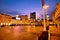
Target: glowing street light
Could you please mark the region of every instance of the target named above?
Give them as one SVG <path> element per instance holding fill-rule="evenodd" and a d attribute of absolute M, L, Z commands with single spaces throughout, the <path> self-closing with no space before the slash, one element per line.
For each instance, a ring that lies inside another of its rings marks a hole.
<path fill-rule="evenodd" d="M 45 9 L 49 8 L 49 5 L 45 5 L 44 4 L 43 9 Z"/>

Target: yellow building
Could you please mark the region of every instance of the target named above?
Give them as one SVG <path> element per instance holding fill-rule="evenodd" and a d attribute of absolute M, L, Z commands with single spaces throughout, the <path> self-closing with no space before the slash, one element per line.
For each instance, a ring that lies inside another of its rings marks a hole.
<path fill-rule="evenodd" d="M 57 2 L 55 14 L 55 18 L 56 22 L 58 25 L 59 27 L 60 21 L 60 1 L 58 4 Z"/>
<path fill-rule="evenodd" d="M 5 15 L 7 14 L 0 13 L 0 24 L 7 24 L 11 22 L 12 17 L 9 15 Z"/>
<path fill-rule="evenodd" d="M 22 15 L 21 14 L 20 19 L 24 21 L 24 20 L 28 20 L 28 15 Z"/>
<path fill-rule="evenodd" d="M 54 24 L 55 22 L 55 11 L 53 11 L 52 14 L 52 20 Z"/>

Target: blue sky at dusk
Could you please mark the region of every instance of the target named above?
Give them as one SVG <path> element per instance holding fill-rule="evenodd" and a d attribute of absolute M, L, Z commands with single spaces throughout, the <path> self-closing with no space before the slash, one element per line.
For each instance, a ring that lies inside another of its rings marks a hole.
<path fill-rule="evenodd" d="M 36 12 L 37 16 L 37 17 L 41 17 L 42 11 L 42 5 L 41 0 L 0 0 L 0 12 L 4 11 L 5 12 L 9 12 L 5 14 L 8 14 L 13 15 L 13 16 L 17 14 L 22 15 L 27 14 L 28 15 L 32 12 Z M 54 10 L 57 3 L 58 2 L 60 2 L 60 0 L 45 0 L 45 4 L 49 5 L 49 8 L 47 9 L 49 14 L 51 15 L 52 11 Z"/>

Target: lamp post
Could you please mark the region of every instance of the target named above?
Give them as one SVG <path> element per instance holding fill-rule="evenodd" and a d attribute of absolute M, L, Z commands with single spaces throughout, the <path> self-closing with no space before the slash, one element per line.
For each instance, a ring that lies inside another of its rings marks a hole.
<path fill-rule="evenodd" d="M 42 9 L 43 16 L 44 22 L 44 27 L 43 31 L 46 31 L 46 27 L 45 18 L 45 9 L 46 11 L 49 6 L 48 5 L 44 5 Z"/>
<path fill-rule="evenodd" d="M 48 32 L 47 36 L 48 34 L 48 40 L 50 40 L 50 36 L 49 25 L 46 30 L 46 26 L 45 17 L 45 10 L 47 14 L 47 9 L 50 7 L 48 5 L 44 5 L 42 9 L 43 16 L 44 22 L 44 26 L 43 31 L 47 31 Z M 48 14 L 47 17 L 49 17 Z M 48 18 L 47 20 L 49 20 Z"/>

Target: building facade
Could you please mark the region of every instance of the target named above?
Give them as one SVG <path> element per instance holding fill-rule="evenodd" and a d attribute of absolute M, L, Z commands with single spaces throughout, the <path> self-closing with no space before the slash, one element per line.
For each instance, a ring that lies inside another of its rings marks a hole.
<path fill-rule="evenodd" d="M 12 17 L 9 15 L 5 15 L 7 14 L 0 13 L 0 24 L 7 24 L 11 22 Z"/>
<path fill-rule="evenodd" d="M 21 15 L 20 18 L 22 21 L 27 20 L 28 20 L 28 15 Z"/>
<path fill-rule="evenodd" d="M 36 12 L 32 12 L 31 14 L 30 12 L 30 20 L 31 22 L 35 22 L 36 20 Z"/>
<path fill-rule="evenodd" d="M 34 13 L 30 13 L 30 19 L 36 19 L 36 12 L 32 12 Z"/>
<path fill-rule="evenodd" d="M 60 25 L 60 1 L 58 4 L 57 2 L 55 14 L 55 18 L 57 25 Z"/>
<path fill-rule="evenodd" d="M 52 14 L 52 20 L 54 24 L 55 22 L 55 11 L 53 11 Z"/>

